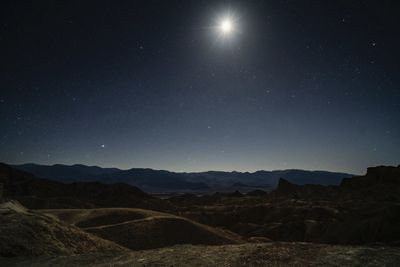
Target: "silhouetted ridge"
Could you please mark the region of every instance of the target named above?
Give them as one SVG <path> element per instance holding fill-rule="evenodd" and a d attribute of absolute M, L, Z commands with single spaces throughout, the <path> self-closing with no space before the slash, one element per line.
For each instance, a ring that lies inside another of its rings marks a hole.
<path fill-rule="evenodd" d="M 120 171 L 120 169 L 114 168 L 103 168 L 96 166 L 88 166 L 80 164 L 68 165 L 60 164 L 50 165 L 52 166 L 28 163 L 26 164 L 11 166 L 26 172 L 31 173 L 38 177 L 48 179 L 64 182 L 94 181 L 96 181 L 95 176 L 103 174 L 108 174 Z"/>
<path fill-rule="evenodd" d="M 173 192 L 180 191 L 213 192 L 217 191 L 226 192 L 231 192 L 237 190 L 244 192 L 252 191 L 256 189 L 270 190 L 276 187 L 280 177 L 284 177 L 289 181 L 296 184 L 311 184 L 338 185 L 343 178 L 352 176 L 350 174 L 322 171 L 309 171 L 292 169 L 286 170 L 247 172 L 236 172 L 212 171 L 193 173 L 179 173 L 162 170 L 158 170 L 138 168 L 134 168 L 127 170 L 121 170 L 113 168 L 102 168 L 94 166 L 86 166 L 77 164 L 71 166 L 59 164 L 49 166 L 32 164 L 14 165 L 15 169 L 16 168 L 33 174 L 38 177 L 59 181 L 66 182 L 98 181 L 104 183 L 124 183 L 136 186 L 147 192 Z"/>
<path fill-rule="evenodd" d="M 158 210 L 164 210 L 169 208 L 169 204 L 151 196 L 145 193 L 138 188 L 123 183 L 109 184 L 105 184 L 98 182 L 85 182 L 65 184 L 60 182 L 44 179 L 40 179 L 31 174 L 14 169 L 4 164 L 0 164 L 0 181 L 4 186 L 4 197 L 13 198 L 19 200 L 23 205 L 33 209 L 56 208 L 82 208 L 105 207 L 137 207 Z"/>
<path fill-rule="evenodd" d="M 354 188 L 358 189 L 373 186 L 380 184 L 387 184 L 387 185 L 391 184 L 396 186 L 400 185 L 400 167 L 384 166 L 378 166 L 376 167 L 369 167 L 365 176 L 356 176 L 349 178 L 344 178 L 341 184 L 341 187 Z"/>
<path fill-rule="evenodd" d="M 355 176 L 351 178 L 343 179 L 340 187 L 342 195 L 348 198 L 355 198 L 387 200 L 392 201 L 400 201 L 400 167 L 382 166 L 368 168 L 366 175 L 362 176 Z"/>

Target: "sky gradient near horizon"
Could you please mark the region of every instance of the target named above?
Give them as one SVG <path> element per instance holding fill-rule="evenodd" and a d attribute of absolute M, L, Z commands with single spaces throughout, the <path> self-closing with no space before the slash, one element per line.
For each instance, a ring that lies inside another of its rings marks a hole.
<path fill-rule="evenodd" d="M 69 164 L 77 163 L 122 168 L 145 167 L 175 171 L 235 170 L 248 171 L 296 168 L 301 169 L 340 171 L 358 174 L 364 173 L 370 165 L 400 165 L 400 78 L 398 65 L 400 61 L 400 28 L 399 5 L 397 1 L 208 1 L 36 1 L 1 1 L 0 6 L 0 124 L 0 162 L 10 163 Z M 232 18 L 234 30 L 227 36 L 218 35 L 218 22 L 227 16 Z"/>

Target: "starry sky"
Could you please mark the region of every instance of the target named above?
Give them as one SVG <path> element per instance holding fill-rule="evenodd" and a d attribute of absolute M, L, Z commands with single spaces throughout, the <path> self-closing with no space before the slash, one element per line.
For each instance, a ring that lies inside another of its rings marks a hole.
<path fill-rule="evenodd" d="M 201 1 L 157 1 L 0 1 L 0 161 L 8 163 L 72 164 L 77 163 L 121 168 L 144 167 L 177 171 L 229 170 L 246 171 L 298 168 L 364 173 L 367 166 L 400 164 L 400 30 L 399 1 L 299 1 Z M 234 31 L 223 38 L 215 31 L 219 20 L 228 15 L 234 19 Z"/>

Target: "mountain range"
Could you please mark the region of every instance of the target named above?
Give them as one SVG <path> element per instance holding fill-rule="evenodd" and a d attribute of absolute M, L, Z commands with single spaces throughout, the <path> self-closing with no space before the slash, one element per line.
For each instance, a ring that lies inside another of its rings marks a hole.
<path fill-rule="evenodd" d="M 352 174 L 336 172 L 322 171 L 313 171 L 293 169 L 269 171 L 243 172 L 235 172 L 215 171 L 184 173 L 172 172 L 164 170 L 156 170 L 145 168 L 134 168 L 126 170 L 122 170 L 117 168 L 103 168 L 96 166 L 88 166 L 79 164 L 73 165 L 65 165 L 61 164 L 49 165 L 30 164 L 13 165 L 14 168 L 30 173 L 38 177 L 66 183 L 95 181 L 109 184 L 116 183 L 124 183 L 138 187 L 147 192 L 199 192 L 222 191 L 230 191 L 237 190 L 246 192 L 258 189 L 269 191 L 276 187 L 280 178 L 284 178 L 293 183 L 301 185 L 306 184 L 336 185 L 340 184 L 343 178 L 350 178 Z"/>

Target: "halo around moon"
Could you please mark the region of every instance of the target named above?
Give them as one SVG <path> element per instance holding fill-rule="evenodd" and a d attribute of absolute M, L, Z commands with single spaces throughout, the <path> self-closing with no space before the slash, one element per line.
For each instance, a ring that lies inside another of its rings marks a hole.
<path fill-rule="evenodd" d="M 230 46 L 236 44 L 238 40 L 239 35 L 241 35 L 243 30 L 243 26 L 241 22 L 241 17 L 235 12 L 230 9 L 216 14 L 212 23 L 208 28 L 213 36 L 214 40 L 213 45 L 217 45 Z"/>
<path fill-rule="evenodd" d="M 234 29 L 234 26 L 232 20 L 229 18 L 224 18 L 220 21 L 219 28 L 219 29 L 222 34 L 227 35 L 231 33 Z"/>
<path fill-rule="evenodd" d="M 213 26 L 211 27 L 214 29 L 214 33 L 216 34 L 218 43 L 230 43 L 236 39 L 238 34 L 241 32 L 239 22 L 239 18 L 235 13 L 230 10 L 229 10 L 224 14 L 220 14 L 216 19 Z"/>

